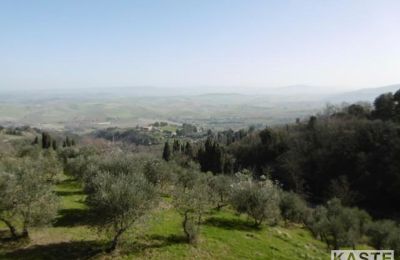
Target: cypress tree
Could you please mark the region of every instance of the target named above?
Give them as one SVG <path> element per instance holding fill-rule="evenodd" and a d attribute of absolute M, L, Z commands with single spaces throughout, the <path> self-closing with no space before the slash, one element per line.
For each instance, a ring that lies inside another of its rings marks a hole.
<path fill-rule="evenodd" d="M 211 171 L 215 173 L 221 173 L 223 169 L 223 153 L 221 147 L 215 141 L 212 148 L 212 164 Z"/>
<path fill-rule="evenodd" d="M 163 158 L 165 161 L 169 161 L 171 158 L 171 151 L 168 141 L 166 142 L 165 143 L 163 151 Z"/>
<path fill-rule="evenodd" d="M 221 173 L 223 169 L 223 152 L 221 147 L 209 137 L 206 141 L 204 145 L 204 149 L 202 148 L 199 150 L 198 154 L 198 158 L 201 168 L 201 170 L 205 172 L 207 171 L 211 171 L 214 173 Z"/>
<path fill-rule="evenodd" d="M 180 145 L 179 140 L 174 140 L 173 147 L 173 153 L 181 152 L 180 151 L 180 147 L 181 149 Z"/>
<path fill-rule="evenodd" d="M 51 145 L 51 137 L 47 132 L 43 132 L 42 135 L 42 148 L 44 149 L 48 149 Z"/>
<path fill-rule="evenodd" d="M 42 141 L 41 139 L 42 143 L 42 148 L 45 149 L 46 147 L 47 137 L 46 133 L 43 132 L 42 135 Z"/>
<path fill-rule="evenodd" d="M 184 150 L 186 155 L 190 157 L 191 158 L 193 158 L 193 150 L 191 145 L 190 142 L 187 142 Z"/>
<path fill-rule="evenodd" d="M 52 146 L 53 150 L 57 150 L 57 144 L 56 140 L 52 140 Z"/>
<path fill-rule="evenodd" d="M 69 138 L 67 135 L 66 139 L 65 143 L 66 141 L 66 146 L 69 147 L 71 146 L 71 143 Z"/>

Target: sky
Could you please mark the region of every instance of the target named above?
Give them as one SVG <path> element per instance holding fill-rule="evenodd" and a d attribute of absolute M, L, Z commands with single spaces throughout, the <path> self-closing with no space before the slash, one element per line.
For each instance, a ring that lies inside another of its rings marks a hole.
<path fill-rule="evenodd" d="M 70 0 L 44 1 L 0 0 L 0 89 L 49 88 L 106 88 L 128 86 L 184 87 L 191 88 L 267 88 L 300 84 L 345 89 L 381 86 L 400 82 L 400 0 L 394 0 L 274 0 L 148 0 L 134 1 Z"/>

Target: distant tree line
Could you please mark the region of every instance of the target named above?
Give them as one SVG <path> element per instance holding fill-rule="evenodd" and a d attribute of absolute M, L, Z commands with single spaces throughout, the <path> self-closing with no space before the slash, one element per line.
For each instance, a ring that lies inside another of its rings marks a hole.
<path fill-rule="evenodd" d="M 156 136 L 151 133 L 141 131 L 138 129 L 132 129 L 122 130 L 115 128 L 109 128 L 107 129 L 102 129 L 95 132 L 94 135 L 97 138 L 103 138 L 109 141 L 116 142 L 122 142 L 131 143 L 139 145 L 145 145 L 160 144 L 160 138 Z"/>

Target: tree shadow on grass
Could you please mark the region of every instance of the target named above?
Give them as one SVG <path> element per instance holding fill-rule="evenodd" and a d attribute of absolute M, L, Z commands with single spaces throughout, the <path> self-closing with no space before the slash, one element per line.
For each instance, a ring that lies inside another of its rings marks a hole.
<path fill-rule="evenodd" d="M 85 195 L 84 191 L 80 190 L 76 190 L 74 191 L 58 191 L 54 192 L 56 193 L 56 195 L 60 196 L 64 196 L 79 195 Z"/>
<path fill-rule="evenodd" d="M 150 235 L 145 237 L 145 241 L 137 241 L 132 244 L 126 245 L 124 251 L 131 253 L 139 253 L 144 251 L 148 249 L 161 248 L 166 247 L 177 244 L 186 244 L 187 240 L 184 236 L 174 235 L 163 236 L 161 235 Z"/>
<path fill-rule="evenodd" d="M 187 243 L 187 239 L 185 236 L 181 235 L 177 235 L 173 234 L 166 236 L 161 235 L 157 235 L 153 234 L 155 235 L 150 235 L 149 238 L 154 241 L 161 241 L 160 246 L 167 246 L 175 244 Z"/>
<path fill-rule="evenodd" d="M 48 259 L 50 260 L 55 259 L 59 260 L 82 259 L 89 259 L 98 254 L 103 252 L 103 244 L 95 241 L 74 241 L 70 242 L 65 242 L 53 244 L 41 245 L 32 246 L 27 248 L 21 248 L 8 253 L 4 255 L 6 259 Z"/>
<path fill-rule="evenodd" d="M 249 222 L 238 218 L 236 219 L 230 219 L 218 217 L 211 217 L 204 221 L 205 225 L 217 227 L 229 230 L 234 230 L 251 231 L 255 231 L 260 230 L 260 228 Z"/>
<path fill-rule="evenodd" d="M 9 230 L 5 229 L 0 229 L 0 241 L 6 241 L 10 239 L 10 234 Z"/>
<path fill-rule="evenodd" d="M 30 240 L 24 239 L 13 238 L 8 230 L 0 230 L 0 250 L 10 250 L 24 246 L 28 245 Z"/>
<path fill-rule="evenodd" d="M 53 226 L 58 227 L 71 227 L 83 225 L 89 225 L 93 224 L 92 221 L 92 217 L 91 212 L 87 209 L 62 209 L 58 212 L 61 216 L 57 218 Z"/>
<path fill-rule="evenodd" d="M 58 182 L 59 186 L 60 185 L 71 187 L 76 187 L 77 180 L 73 178 L 69 178 Z"/>

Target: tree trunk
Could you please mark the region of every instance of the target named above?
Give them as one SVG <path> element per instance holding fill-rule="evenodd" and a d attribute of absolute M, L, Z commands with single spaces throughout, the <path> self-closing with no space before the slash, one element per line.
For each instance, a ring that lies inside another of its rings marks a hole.
<path fill-rule="evenodd" d="M 334 245 L 334 250 L 339 250 L 339 247 L 337 237 L 334 237 L 334 242 L 333 240 L 334 244 L 333 247 Z"/>
<path fill-rule="evenodd" d="M 217 204 L 217 209 L 219 212 L 222 208 L 223 207 L 225 206 L 223 202 L 223 196 L 224 195 L 220 194 L 220 199 L 218 203 Z"/>
<path fill-rule="evenodd" d="M 197 228 L 199 225 L 199 223 L 196 223 L 196 221 L 192 219 L 192 220 L 189 219 L 188 212 L 185 212 L 184 215 L 184 219 L 182 223 L 183 228 L 185 235 L 187 239 L 187 242 L 191 244 L 195 244 L 197 241 L 197 234 L 198 230 Z M 197 221 L 201 221 L 201 215 L 200 215 Z M 188 223 L 189 224 L 191 225 L 189 229 L 188 227 Z M 189 223 L 189 221 L 191 221 L 194 223 Z"/>
<path fill-rule="evenodd" d="M 262 223 L 263 220 L 262 219 L 256 220 L 258 219 L 254 218 L 254 227 L 259 228 Z"/>
<path fill-rule="evenodd" d="M 118 244 L 119 238 L 122 234 L 125 231 L 122 229 L 120 229 L 116 234 L 113 239 L 110 246 L 107 250 L 107 252 L 111 252 L 115 250 L 116 249 Z"/>
<path fill-rule="evenodd" d="M 21 235 L 21 238 L 28 238 L 29 237 L 29 233 L 27 227 L 24 225 Z"/>
<path fill-rule="evenodd" d="M 228 204 L 221 203 L 223 202 L 218 202 L 217 205 L 216 210 L 219 211 Z"/>
<path fill-rule="evenodd" d="M 9 229 L 11 234 L 12 238 L 15 239 L 18 237 L 16 229 L 12 224 L 12 223 L 5 219 L 1 219 L 1 221 L 3 221 Z"/>
<path fill-rule="evenodd" d="M 190 242 L 191 238 L 189 237 L 191 237 L 189 231 L 188 233 L 187 228 L 188 216 L 186 211 L 184 214 L 184 219 L 182 223 L 182 226 L 187 239 L 190 244 Z"/>

